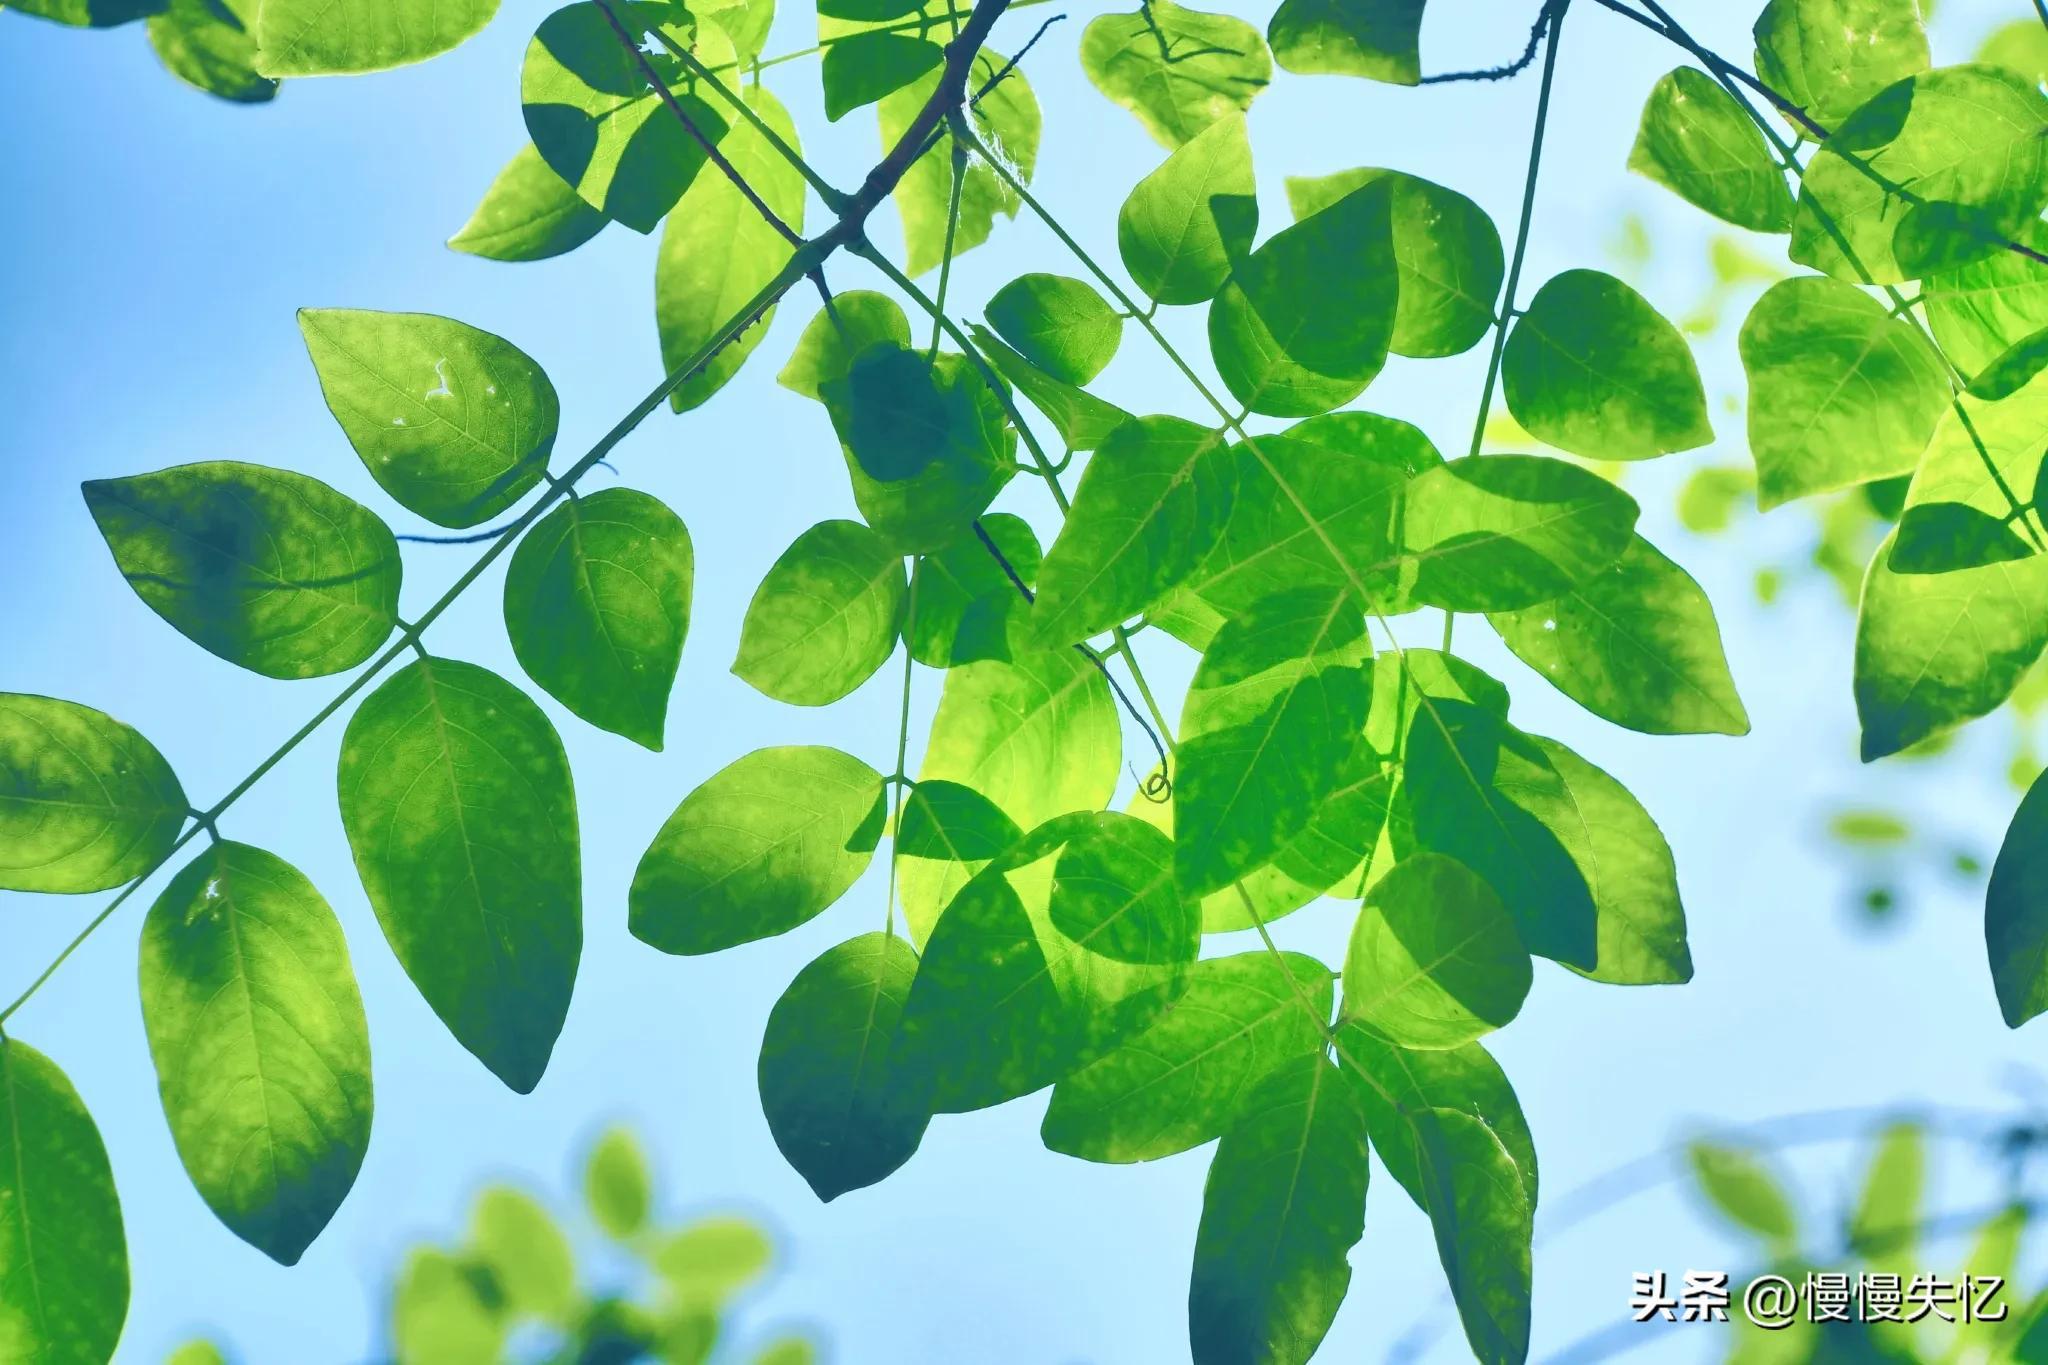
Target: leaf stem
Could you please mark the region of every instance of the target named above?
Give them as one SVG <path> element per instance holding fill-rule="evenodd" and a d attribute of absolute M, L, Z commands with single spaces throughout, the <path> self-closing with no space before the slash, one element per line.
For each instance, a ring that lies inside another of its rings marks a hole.
<path fill-rule="evenodd" d="M 1468 454 L 1474 456 L 1480 453 L 1503 358 L 1508 331 L 1508 318 L 1514 315 L 1531 230 L 1540 164 L 1553 90 L 1559 38 L 1569 0 L 1548 0 L 1545 13 L 1550 22 L 1542 36 L 1545 52 L 1537 106 L 1533 125 L 1518 227 L 1500 315 L 1494 325 L 1494 338 Z M 1538 37 L 1532 34 L 1532 49 Z"/>
<path fill-rule="evenodd" d="M 912 643 L 915 631 L 918 579 L 913 562 L 901 634 L 904 651 L 904 663 L 899 715 L 899 729 L 892 785 L 891 834 L 885 910 L 885 933 L 894 937 L 898 854 L 905 785 L 908 780 L 906 769 L 908 737 L 915 663 Z"/>

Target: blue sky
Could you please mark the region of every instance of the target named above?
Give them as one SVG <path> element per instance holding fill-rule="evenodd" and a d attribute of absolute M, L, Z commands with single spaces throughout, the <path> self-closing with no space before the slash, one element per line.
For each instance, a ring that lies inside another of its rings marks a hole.
<path fill-rule="evenodd" d="M 358 1362 L 378 1345 L 384 1272 L 413 1240 L 454 1231 L 477 1184 L 504 1175 L 563 1191 L 580 1150 L 606 1121 L 636 1124 L 663 1168 L 671 1208 L 747 1209 L 781 1233 L 785 1271 L 755 1313 L 818 1323 L 845 1361 L 1153 1362 L 1184 1357 L 1186 1279 L 1208 1149 L 1141 1167 L 1095 1167 L 1043 1151 L 1035 1135 L 1045 1097 L 935 1124 L 915 1160 L 884 1184 L 820 1207 L 769 1142 L 753 1083 L 767 1008 L 802 963 L 883 919 L 879 874 L 804 929 L 711 959 L 669 959 L 626 934 L 625 892 L 639 854 L 680 797 L 740 753 L 774 743 L 832 742 L 887 769 L 895 740 L 897 669 L 820 712 L 770 703 L 727 672 L 752 586 L 800 529 L 852 507 L 823 412 L 771 382 L 814 302 L 796 295 L 742 375 L 705 409 L 653 418 L 616 452 L 619 479 L 664 498 L 690 525 L 699 563 L 694 617 L 662 755 L 592 730 L 543 698 L 572 755 L 585 837 L 587 945 L 577 997 L 548 1076 L 532 1097 L 510 1095 L 447 1036 L 396 967 L 356 881 L 335 811 L 336 723 L 312 738 L 221 823 L 304 869 L 343 919 L 372 1022 L 376 1134 L 354 1195 L 298 1268 L 281 1270 L 215 1223 L 182 1175 L 160 1112 L 134 990 L 140 898 L 109 923 L 10 1025 L 67 1069 L 105 1133 L 122 1193 L 135 1279 L 122 1361 L 155 1361 L 186 1335 L 211 1330 L 251 1361 Z M 437 311 L 501 333 L 541 360 L 563 397 L 561 463 L 583 449 L 659 378 L 651 299 L 654 241 L 615 226 L 569 258 L 521 267 L 478 261 L 441 245 L 523 138 L 517 95 L 520 53 L 543 9 L 510 5 L 481 37 L 434 63 L 371 78 L 293 82 L 271 107 L 236 108 L 186 90 L 158 69 L 138 29 L 91 34 L 0 16 L 0 381 L 1 688 L 75 698 L 126 719 L 158 743 L 201 804 L 228 787 L 338 686 L 264 681 L 190 647 L 126 591 L 77 494 L 77 482 L 214 457 L 273 463 L 316 475 L 417 532 L 374 486 L 324 409 L 292 316 L 303 305 Z M 1797 543 L 1800 512 L 1773 513 L 1742 546 L 1687 537 L 1667 511 L 1686 469 L 1743 455 L 1740 420 L 1718 412 L 1719 442 L 1632 476 L 1649 534 L 1709 588 L 1755 728 L 1748 738 L 1646 739 L 1597 722 L 1506 655 L 1476 621 L 1460 626 L 1460 649 L 1511 683 L 1522 728 L 1559 737 L 1628 783 L 1659 819 L 1677 853 L 1698 975 L 1687 988 L 1602 989 L 1545 964 L 1522 1016 L 1493 1045 L 1529 1112 L 1549 1200 L 1704 1123 L 1897 1101 L 1993 1108 L 2043 1047 L 2000 1024 L 1983 958 L 1977 890 L 1937 880 L 1892 932 L 1860 933 L 1846 907 L 1854 887 L 1819 835 L 1823 806 L 1862 793 L 1903 794 L 1988 854 L 2014 804 L 1992 736 L 1943 769 L 1859 769 L 1848 688 L 1850 618 L 1819 585 L 1761 612 L 1747 589 L 1759 546 Z M 1623 214 L 1643 212 L 1661 246 L 1642 287 L 1667 314 L 1682 314 L 1706 281 L 1704 220 L 1623 169 L 1642 98 L 1675 57 L 1650 36 L 1587 3 L 1568 20 L 1526 288 L 1569 266 L 1602 264 Z M 1283 177 L 1377 164 L 1419 172 L 1469 193 L 1512 229 L 1536 88 L 1528 79 L 1409 92 L 1335 77 L 1280 77 L 1251 118 L 1266 223 L 1286 221 Z M 1539 1249 L 1536 1359 L 1623 1314 L 1632 1270 L 1742 1267 L 1747 1257 L 1667 1189 L 1578 1227 Z M 1092 249 L 1113 260 L 1116 195 L 1163 155 L 1131 118 L 1091 91 L 1074 61 L 1085 9 L 1075 5 L 1026 64 L 1046 115 L 1038 191 Z M 1378 1360 L 1442 1289 L 1425 1223 L 1383 1172 L 1375 1181 L 1351 1294 L 1322 1358 Z M 1478 350 L 1453 361 L 1394 361 L 1362 399 L 1462 452 L 1485 360 Z M 1535 0 L 1434 5 L 1423 47 L 1432 70 L 1491 64 L 1520 51 Z M 95 911 L 99 899 L 0 896 L 0 988 L 11 994 Z M 848 184 L 876 153 L 872 120 L 824 121 L 812 62 L 770 72 L 820 164 Z M 1027 268 L 1078 273 L 1047 234 L 1020 221 L 959 263 L 954 299 L 969 308 Z M 504 638 L 493 571 L 431 633 L 432 648 L 521 678 Z M 1192 396 L 1133 332 L 1101 387 L 1126 409 L 1202 415 Z M 1961 61 L 2021 0 L 1943 0 L 1936 60 Z M 404 599 L 413 614 L 463 568 L 467 550 L 412 547 Z M 1334 903 L 1289 918 L 1282 942 L 1337 956 L 1349 922 Z M 1696 3 L 1698 33 L 1724 52 L 1746 55 L 1748 7 Z M 1838 1194 L 1861 1167 L 1852 1147 L 1808 1152 L 1804 1188 Z M 1144 644 L 1148 672 L 1177 696 L 1193 657 L 1163 638 Z M 1711 387 L 1739 383 L 1731 335 L 1702 348 Z M 1710 1344 L 1696 1327 L 1660 1338 L 1645 1355 L 1689 1359 Z M 1043 495 L 1021 481 L 999 505 L 1048 525 Z M 1007 18 L 994 45 L 1014 51 L 1051 7 Z M 807 46 L 806 15 L 788 14 L 768 51 Z M 940 678 L 920 671 L 915 712 L 928 718 Z M 1969 1203 L 1960 1159 L 1937 1199 Z M 874 282 L 842 262 L 836 289 Z M 1174 319 L 1199 355 L 1198 315 Z"/>

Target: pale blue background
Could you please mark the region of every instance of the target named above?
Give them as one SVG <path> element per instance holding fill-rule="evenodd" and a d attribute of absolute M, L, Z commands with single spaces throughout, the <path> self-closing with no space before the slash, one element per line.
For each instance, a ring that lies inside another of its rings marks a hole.
<path fill-rule="evenodd" d="M 823 412 L 771 383 L 815 301 L 799 292 L 743 374 L 706 410 L 652 419 L 616 453 L 621 478 L 666 499 L 690 524 L 699 561 L 696 611 L 662 756 L 592 730 L 545 700 L 574 761 L 585 836 L 588 944 L 575 1004 L 546 1080 L 531 1099 L 508 1094 L 447 1036 L 398 971 L 356 882 L 334 810 L 335 723 L 319 733 L 222 822 L 302 867 L 332 900 L 349 933 L 374 1033 L 378 1111 L 374 1140 L 356 1192 L 298 1269 L 281 1270 L 216 1224 L 183 1177 L 158 1108 L 134 990 L 138 897 L 13 1022 L 69 1072 L 104 1130 L 121 1187 L 135 1272 L 123 1361 L 154 1361 L 191 1331 L 216 1330 L 250 1362 L 351 1362 L 378 1349 L 384 1272 L 417 1236 L 451 1234 L 479 1181 L 504 1174 L 560 1189 L 596 1126 L 625 1119 L 651 1137 L 673 1207 L 740 1206 L 781 1229 L 787 1270 L 753 1315 L 820 1323 L 845 1362 L 1168 1362 L 1185 1357 L 1184 1288 L 1208 1150 L 1132 1169 L 1091 1166 L 1045 1152 L 1035 1137 L 1044 1097 L 935 1124 L 915 1160 L 884 1185 L 821 1207 L 770 1144 L 752 1075 L 765 1012 L 796 969 L 827 945 L 883 922 L 878 876 L 803 930 L 706 961 L 667 958 L 627 936 L 624 894 L 638 855 L 680 796 L 733 757 L 766 743 L 836 742 L 886 769 L 894 747 L 897 667 L 828 711 L 769 703 L 726 672 L 751 586 L 801 527 L 852 508 Z M 0 583 L 0 687 L 71 697 L 115 713 L 154 738 L 204 805 L 338 686 L 262 681 L 188 646 L 125 590 L 76 493 L 77 481 L 215 457 L 271 462 L 323 477 L 410 530 L 426 530 L 380 495 L 325 411 L 292 318 L 302 304 L 439 311 L 506 335 L 543 362 L 562 394 L 564 464 L 646 391 L 660 374 L 650 303 L 654 242 L 616 227 L 565 260 L 511 267 L 450 253 L 442 245 L 520 140 L 518 59 L 544 8 L 516 2 L 478 39 L 435 63 L 375 77 L 290 83 L 273 107 L 233 108 L 178 86 L 156 66 L 138 29 L 92 34 L 0 17 Z M 1754 523 L 1744 548 L 1693 539 L 1671 525 L 1670 493 L 1689 467 L 1742 455 L 1740 419 L 1717 411 L 1721 443 L 1634 476 L 1648 530 L 1710 588 L 1756 731 L 1748 738 L 1647 739 L 1599 723 L 1556 695 L 1468 621 L 1459 646 L 1512 682 L 1518 723 L 1565 739 L 1627 782 L 1660 818 L 1679 859 L 1699 977 L 1686 989 L 1596 988 L 1546 964 L 1522 1016 L 1496 1043 L 1539 1137 L 1547 1201 L 1708 1121 L 1914 1100 L 1996 1107 L 2043 1037 L 2002 1028 L 1983 961 L 1976 889 L 1929 875 L 1913 914 L 1882 936 L 1856 929 L 1849 878 L 1819 835 L 1826 802 L 1916 784 L 1933 824 L 1988 854 L 2012 807 L 1997 733 L 1944 769 L 1859 769 L 1848 689 L 1850 621 L 1829 590 L 1810 584 L 1766 614 L 1747 592 L 1759 545 L 1797 546 L 1808 525 L 1791 511 Z M 1624 212 L 1644 211 L 1663 247 L 1643 287 L 1671 315 L 1704 286 L 1705 220 L 1623 169 L 1641 99 L 1676 54 L 1585 2 L 1568 22 L 1527 290 L 1559 268 L 1602 263 Z M 1345 79 L 1280 77 L 1252 118 L 1267 224 L 1286 221 L 1282 177 L 1372 163 L 1420 171 L 1473 194 L 1511 231 L 1535 93 L 1534 73 L 1512 84 L 1405 91 Z M 1747 1256 L 1669 1188 L 1547 1243 L 1538 1254 L 1537 1359 L 1622 1314 L 1632 1269 L 1743 1268 Z M 1118 192 L 1162 155 L 1133 120 L 1087 87 L 1073 57 L 1089 8 L 1079 3 L 1028 60 L 1047 117 L 1040 192 L 1108 260 Z M 1321 1359 L 1376 1361 L 1442 1290 L 1425 1225 L 1391 1180 L 1376 1181 L 1352 1292 Z M 1394 361 L 1363 400 L 1463 452 L 1484 359 L 1478 350 L 1451 362 Z M 1520 51 L 1537 0 L 1438 0 L 1424 34 L 1430 69 L 1489 64 Z M 0 990 L 10 996 L 100 904 L 99 898 L 0 897 Z M 1019 222 L 961 262 L 954 299 L 964 311 L 1026 267 L 1078 272 L 1045 233 Z M 811 62 L 769 73 L 842 184 L 876 153 L 870 119 L 824 124 Z M 504 640 L 493 572 L 431 633 L 432 648 L 520 676 Z M 1103 390 L 1128 408 L 1208 415 L 1133 331 Z M 1945 0 L 1936 58 L 1963 60 L 1993 23 L 2028 13 L 2022 0 Z M 1716 47 L 1745 55 L 1751 6 L 1696 0 L 1679 8 Z M 416 613 L 472 552 L 414 547 L 404 601 Z M 1336 954 L 1347 926 L 1341 907 L 1322 905 L 1286 921 L 1284 940 Z M 1810 1198 L 1837 1197 L 1861 1163 L 1838 1145 L 1803 1166 Z M 1192 661 L 1176 644 L 1147 639 L 1148 669 L 1176 695 Z M 1702 353 L 1716 389 L 1740 379 L 1726 333 Z M 1051 7 L 1006 18 L 995 45 L 1013 51 Z M 1022 479 L 1002 504 L 1044 522 L 1045 495 Z M 788 15 L 768 50 L 805 46 L 804 16 Z M 1695 1327 L 1657 1344 L 1685 1358 L 1709 1344 Z M 1945 1204 L 1971 1203 L 1960 1160 L 1941 1189 Z M 928 716 L 940 678 L 920 670 L 916 709 Z M 870 283 L 841 262 L 835 287 Z M 1176 319 L 1199 356 L 1198 318 Z"/>

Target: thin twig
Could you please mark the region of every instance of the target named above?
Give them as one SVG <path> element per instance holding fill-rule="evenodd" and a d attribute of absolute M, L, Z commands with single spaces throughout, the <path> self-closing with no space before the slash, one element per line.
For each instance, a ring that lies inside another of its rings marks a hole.
<path fill-rule="evenodd" d="M 1533 61 L 1540 43 L 1553 15 L 1553 5 L 1546 0 L 1532 28 L 1524 51 L 1512 62 L 1495 67 L 1424 76 L 1417 84 L 1425 85 L 1477 81 L 1497 81 L 1513 77 L 1528 67 Z"/>

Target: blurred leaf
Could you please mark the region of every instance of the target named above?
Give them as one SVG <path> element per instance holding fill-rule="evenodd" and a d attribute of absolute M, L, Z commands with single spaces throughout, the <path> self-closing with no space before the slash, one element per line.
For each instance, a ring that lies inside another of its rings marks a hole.
<path fill-rule="evenodd" d="M 1688 1162 L 1701 1193 L 1717 1211 L 1738 1226 L 1763 1238 L 1777 1254 L 1792 1250 L 1798 1236 L 1794 1211 L 1777 1178 L 1755 1154 L 1745 1149 L 1697 1139 L 1687 1147 Z"/>
<path fill-rule="evenodd" d="M 1851 1215 L 1848 1230 L 1849 1244 L 1875 1262 L 1902 1265 L 1913 1260 L 1913 1233 L 1921 1214 L 1926 1158 L 1923 1132 L 1916 1123 L 1902 1122 L 1889 1125 L 1880 1132 L 1857 1205 Z"/>
<path fill-rule="evenodd" d="M 421 1247 L 409 1252 L 394 1293 L 392 1339 L 397 1365 L 498 1365 L 510 1325 L 483 1299 L 467 1264 L 436 1249 Z"/>
<path fill-rule="evenodd" d="M 672 1292 L 685 1304 L 718 1307 L 766 1273 L 773 1258 L 773 1248 L 763 1230 L 752 1221 L 735 1215 L 702 1218 L 663 1238 L 651 1253 L 651 1263 Z"/>
<path fill-rule="evenodd" d="M 491 1186 L 479 1193 L 471 1217 L 469 1243 L 478 1260 L 488 1268 L 510 1313 L 566 1326 L 579 1302 L 574 1259 L 567 1237 L 545 1208 L 524 1192 L 505 1186 Z"/>
<path fill-rule="evenodd" d="M 607 1235 L 622 1241 L 635 1237 L 646 1227 L 652 1200 L 652 1176 L 640 1145 L 628 1129 L 616 1126 L 602 1134 L 592 1149 L 586 1163 L 584 1178 L 585 1201 L 593 1218 Z"/>

